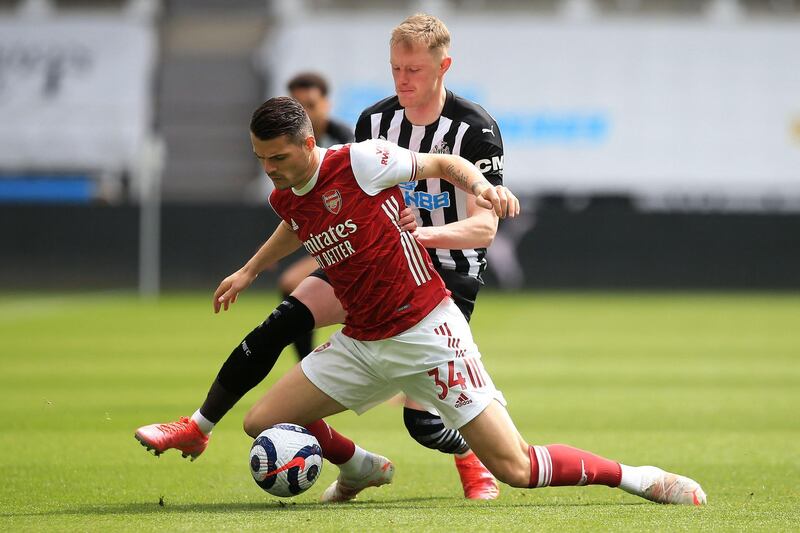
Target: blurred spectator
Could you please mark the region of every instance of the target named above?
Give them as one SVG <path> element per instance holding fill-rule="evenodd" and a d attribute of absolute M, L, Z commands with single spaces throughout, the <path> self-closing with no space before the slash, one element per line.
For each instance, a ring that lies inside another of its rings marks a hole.
<path fill-rule="evenodd" d="M 345 144 L 353 141 L 353 129 L 348 125 L 329 116 L 331 105 L 328 95 L 328 83 L 321 75 L 311 72 L 306 72 L 297 75 L 290 80 L 287 86 L 290 96 L 296 99 L 305 109 L 311 120 L 318 146 L 327 147 L 337 144 Z"/>

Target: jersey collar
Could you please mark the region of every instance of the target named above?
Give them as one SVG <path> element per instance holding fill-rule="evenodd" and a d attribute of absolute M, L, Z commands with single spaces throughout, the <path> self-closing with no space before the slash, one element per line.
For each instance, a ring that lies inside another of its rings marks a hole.
<path fill-rule="evenodd" d="M 293 193 L 298 196 L 304 196 L 313 189 L 316 184 L 318 180 L 320 170 L 322 162 L 328 149 L 317 146 L 316 148 L 318 152 L 319 158 L 319 164 L 310 180 L 302 187 L 298 189 L 292 188 Z"/>
<path fill-rule="evenodd" d="M 455 96 L 453 92 L 447 89 L 446 90 L 446 96 L 444 105 L 440 116 L 450 117 L 454 117 L 453 108 L 455 100 Z"/>

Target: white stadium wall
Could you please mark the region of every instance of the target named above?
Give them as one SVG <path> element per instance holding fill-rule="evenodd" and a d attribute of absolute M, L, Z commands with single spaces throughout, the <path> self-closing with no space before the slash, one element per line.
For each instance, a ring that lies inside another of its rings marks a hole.
<path fill-rule="evenodd" d="M 0 169 L 6 172 L 71 171 L 119 172 L 135 168 L 144 141 L 152 126 L 152 82 L 156 65 L 157 42 L 155 30 L 151 22 L 129 17 L 98 15 L 84 15 L 47 18 L 0 17 Z"/>
<path fill-rule="evenodd" d="M 599 19 L 583 23 L 560 19 L 512 15 L 460 15 L 453 13 L 443 17 L 454 36 L 451 53 L 455 60 L 447 79 L 450 88 L 483 104 L 501 125 L 506 148 L 504 165 L 506 180 L 518 193 L 583 195 L 590 194 L 627 194 L 655 208 L 669 199 L 725 198 L 722 207 L 800 209 L 800 53 L 800 24 L 752 19 L 726 24 L 699 19 Z M 283 94 L 286 81 L 299 70 L 312 69 L 324 73 L 332 81 L 335 112 L 353 123 L 362 107 L 393 92 L 388 59 L 388 35 L 400 18 L 321 15 L 285 22 L 264 45 L 260 58 L 272 76 L 271 94 Z"/>

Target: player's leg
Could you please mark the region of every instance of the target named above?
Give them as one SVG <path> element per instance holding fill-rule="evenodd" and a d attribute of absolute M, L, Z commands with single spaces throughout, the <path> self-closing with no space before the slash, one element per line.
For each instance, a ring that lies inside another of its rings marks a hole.
<path fill-rule="evenodd" d="M 701 505 L 706 503 L 706 496 L 699 484 L 691 479 L 650 466 L 631 467 L 577 448 L 561 444 L 542 446 L 529 446 L 519 434 L 505 408 L 493 400 L 478 416 L 460 428 L 461 433 L 475 452 L 498 479 L 514 487 L 579 486 L 596 484 L 622 488 L 628 492 L 658 503 Z"/>
<path fill-rule="evenodd" d="M 343 322 L 345 313 L 326 278 L 315 273 L 303 280 L 289 297 L 285 300 L 255 329 L 235 348 L 223 365 L 204 402 L 194 417 L 206 434 L 237 403 L 240 398 L 262 381 L 269 374 L 283 350 L 297 336 L 317 328 Z"/>
<path fill-rule="evenodd" d="M 457 430 L 446 428 L 440 416 L 427 411 L 424 406 L 406 397 L 404 404 L 404 410 L 403 414 L 405 426 L 410 436 L 420 444 L 428 448 L 448 454 L 463 454 L 469 452 L 469 446 Z"/>
<path fill-rule="evenodd" d="M 404 404 L 404 424 L 410 436 L 420 444 L 428 448 L 440 451 L 447 454 L 467 455 L 470 451 L 468 446 L 457 430 L 446 428 L 440 416 L 427 411 L 423 405 L 407 397 Z M 450 270 L 436 269 L 446 286 L 451 292 L 451 298 L 468 324 L 475 305 L 475 296 L 481 284 L 475 278 Z"/>
<path fill-rule="evenodd" d="M 309 256 L 304 257 L 293 263 L 281 274 L 277 282 L 278 289 L 284 301 L 289 297 L 308 276 L 315 272 L 319 268 L 313 257 Z M 312 329 L 299 333 L 293 340 L 293 344 L 299 360 L 311 352 L 314 347 L 313 340 L 314 333 Z M 303 297 L 299 297 L 299 301 L 303 301 Z"/>
<path fill-rule="evenodd" d="M 344 311 L 324 278 L 310 276 L 298 285 L 293 295 L 287 298 L 268 316 L 266 320 L 252 331 L 236 346 L 223 364 L 202 405 L 190 418 L 184 417 L 175 422 L 143 426 L 137 430 L 135 436 L 144 446 L 158 454 L 172 448 L 178 449 L 186 456 L 197 457 L 205 450 L 211 430 L 238 401 L 246 393 L 258 384 L 269 374 L 282 351 L 299 334 L 310 331 L 314 328 L 337 323 L 343 319 Z"/>
<path fill-rule="evenodd" d="M 346 314 L 341 304 L 336 297 L 326 275 L 321 269 L 317 269 L 300 283 L 291 294 L 305 305 L 314 318 L 314 329 L 345 322 Z"/>
<path fill-rule="evenodd" d="M 405 426 L 410 436 L 420 444 L 428 448 L 453 455 L 456 467 L 465 497 L 469 499 L 482 500 L 496 499 L 499 495 L 499 489 L 496 479 L 471 449 L 458 430 L 446 427 L 441 417 L 437 414 L 429 412 L 422 405 L 407 398 L 404 405 L 403 416 Z"/>
<path fill-rule="evenodd" d="M 470 447 L 487 467 L 499 480 L 516 487 L 531 487 L 600 484 L 621 488 L 650 500 L 665 503 L 705 503 L 705 496 L 698 484 L 692 480 L 651 467 L 629 467 L 582 450 L 565 445 L 529 446 L 520 435 L 504 407 L 505 403 L 482 364 L 480 353 L 474 343 L 467 323 L 452 303 L 444 302 L 418 325 L 397 336 L 397 354 L 386 354 L 385 359 L 398 365 L 392 376 L 409 396 L 440 413 L 447 427 L 458 428 Z"/>
<path fill-rule="evenodd" d="M 244 428 L 247 434 L 254 438 L 262 431 L 278 423 L 289 422 L 304 426 L 317 438 L 323 451 L 323 457 L 339 467 L 340 474 L 333 488 L 329 488 L 327 501 L 345 501 L 354 498 L 364 488 L 391 483 L 394 470 L 393 464 L 385 457 L 365 451 L 340 435 L 324 422 L 321 418 L 346 410 L 344 406 L 323 392 L 308 379 L 299 363 L 280 379 L 248 412 L 244 421 Z M 341 445 L 344 440 L 349 444 L 349 448 Z"/>
<path fill-rule="evenodd" d="M 323 494 L 321 500 L 325 502 L 338 502 L 350 500 L 367 487 L 377 487 L 391 482 L 394 470 L 392 463 L 387 458 L 364 450 L 329 426 L 322 420 L 313 420 L 315 415 L 326 416 L 331 413 L 316 410 L 316 394 L 312 395 L 312 405 L 305 405 L 305 400 L 301 400 L 287 410 L 284 404 L 293 402 L 313 387 L 331 399 L 341 409 L 348 408 L 360 413 L 397 393 L 397 388 L 377 376 L 365 361 L 350 353 L 359 350 L 355 342 L 337 331 L 330 339 L 293 369 L 291 377 L 283 377 L 250 411 L 245 420 L 245 431 L 253 437 L 271 425 L 283 421 L 289 421 L 305 426 L 320 442 L 324 458 L 340 468 L 339 476 Z M 280 419 L 290 416 L 294 419 Z"/>
<path fill-rule="evenodd" d="M 437 414 L 426 411 L 424 406 L 406 398 L 403 413 L 404 424 L 410 436 L 424 446 L 444 453 L 453 455 L 465 497 L 469 499 L 496 499 L 499 495 L 499 488 L 495 478 L 472 451 L 457 429 L 446 428 L 441 417 Z M 450 291 L 453 301 L 468 323 L 474 309 L 476 296 L 480 287 L 480 282 L 471 276 L 450 270 L 437 270 Z"/>
<path fill-rule="evenodd" d="M 322 391 L 307 378 L 299 364 L 297 364 L 279 379 L 250 409 L 246 415 L 243 424 L 245 432 L 250 436 L 254 438 L 267 428 L 279 423 L 290 423 L 305 426 L 324 417 L 344 411 L 346 408 Z"/>

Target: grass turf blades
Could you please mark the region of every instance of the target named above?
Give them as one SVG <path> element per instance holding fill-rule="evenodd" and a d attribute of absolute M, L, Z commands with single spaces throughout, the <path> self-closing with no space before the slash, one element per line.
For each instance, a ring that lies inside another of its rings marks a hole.
<path fill-rule="evenodd" d="M 123 294 L 42 296 L 17 294 L 0 296 L 0 495 L 0 530 L 262 530 L 269 528 L 316 531 L 428 531 L 454 527 L 476 531 L 573 530 L 794 530 L 800 520 L 800 422 L 800 332 L 797 327 L 800 296 L 775 294 L 643 294 L 563 293 L 481 294 L 472 325 L 487 368 L 509 401 L 509 408 L 522 434 L 534 444 L 567 443 L 631 464 L 653 464 L 698 479 L 710 496 L 707 508 L 659 506 L 606 487 L 523 490 L 502 486 L 498 501 L 464 501 L 452 458 L 422 448 L 405 435 L 399 406 L 385 404 L 360 417 L 348 412 L 329 419 L 333 425 L 364 447 L 390 457 L 398 469 L 393 485 L 365 492 L 351 505 L 327 506 L 316 503 L 320 493 L 334 478 L 337 470 L 328 464 L 317 484 L 302 496 L 283 501 L 270 497 L 253 484 L 246 466 L 250 440 L 241 430 L 242 415 L 257 396 L 296 360 L 288 349 L 265 384 L 251 393 L 215 428 L 207 451 L 193 464 L 171 451 L 154 459 L 132 437 L 138 425 L 168 421 L 195 411 L 228 351 L 273 308 L 274 297 L 252 291 L 225 314 L 214 317 L 207 293 L 168 295 L 154 303 Z"/>

